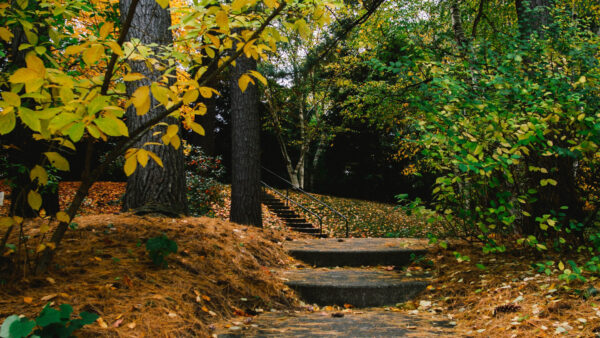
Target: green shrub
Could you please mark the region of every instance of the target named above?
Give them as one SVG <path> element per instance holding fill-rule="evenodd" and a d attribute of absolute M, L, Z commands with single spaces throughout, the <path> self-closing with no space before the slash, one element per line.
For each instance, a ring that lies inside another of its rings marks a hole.
<path fill-rule="evenodd" d="M 187 146 L 184 153 L 186 154 L 186 180 L 188 203 L 189 210 L 193 216 L 210 215 L 212 209 L 212 205 L 223 201 L 223 195 L 221 186 L 218 180 L 224 176 L 225 170 L 220 157 L 213 157 L 205 155 L 201 148 L 196 146 Z"/>
<path fill-rule="evenodd" d="M 161 268 L 168 267 L 168 262 L 167 264 L 166 257 L 171 253 L 176 253 L 178 249 L 177 243 L 173 241 L 163 234 L 163 235 L 149 239 L 146 244 L 146 248 L 152 261 L 154 265 Z"/>
<path fill-rule="evenodd" d="M 33 337 L 53 337 L 64 338 L 71 337 L 75 331 L 96 321 L 100 317 L 96 314 L 87 312 L 80 312 L 79 318 L 71 319 L 71 314 L 73 310 L 72 306 L 68 304 L 63 304 L 59 306 L 59 310 L 53 309 L 48 303 L 42 310 L 35 320 L 31 320 L 26 317 L 21 317 L 17 315 L 12 315 L 7 317 L 0 328 L 0 338 L 21 338 L 30 336 Z"/>

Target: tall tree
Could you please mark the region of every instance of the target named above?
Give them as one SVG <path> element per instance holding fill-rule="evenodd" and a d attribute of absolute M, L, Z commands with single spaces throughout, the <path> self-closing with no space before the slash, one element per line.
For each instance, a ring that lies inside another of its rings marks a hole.
<path fill-rule="evenodd" d="M 146 166 L 137 170 L 129 176 L 123 203 L 124 210 L 148 206 L 156 207 L 161 210 L 177 213 L 187 213 L 187 203 L 185 189 L 184 159 L 182 149 L 169 146 L 149 145 L 147 143 L 161 143 L 161 135 L 166 132 L 165 126 L 159 126 L 147 132 L 133 147 L 138 148 L 143 148 L 154 152 L 162 160 L 163 168 L 153 161 L 149 161 Z M 156 43 L 155 51 L 158 55 L 160 47 L 170 45 L 173 40 L 172 33 L 169 28 L 171 24 L 171 16 L 168 8 L 163 8 L 154 0 L 140 0 L 126 40 L 139 39 L 144 45 Z M 143 74 L 146 78 L 132 82 L 127 82 L 127 94 L 132 95 L 140 86 L 149 86 L 154 82 L 161 82 L 163 76 L 162 65 L 149 63 L 144 61 L 128 61 L 132 72 Z M 152 97 L 149 112 L 139 117 L 133 105 L 129 107 L 126 114 L 129 131 L 135 130 L 148 121 L 164 113 L 165 107 Z M 123 21 L 132 0 L 121 0 L 120 8 Z M 178 119 L 168 117 L 163 121 L 171 125 L 179 125 Z"/>
<path fill-rule="evenodd" d="M 243 75 L 257 69 L 256 61 L 243 54 L 236 61 L 236 65 L 232 67 L 230 83 L 231 91 L 232 148 L 231 184 L 232 186 L 230 220 L 237 223 L 253 225 L 258 227 L 262 227 L 262 213 L 260 201 L 260 116 L 258 110 L 258 92 L 255 84 L 246 82 L 247 88 L 239 87 L 242 81 L 238 81 Z"/>

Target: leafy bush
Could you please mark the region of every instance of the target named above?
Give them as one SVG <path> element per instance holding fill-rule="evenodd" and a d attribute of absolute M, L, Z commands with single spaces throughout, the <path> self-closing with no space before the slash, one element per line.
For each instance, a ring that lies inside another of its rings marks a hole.
<path fill-rule="evenodd" d="M 34 337 L 57 337 L 62 338 L 71 337 L 75 331 L 83 327 L 96 321 L 100 317 L 96 314 L 87 312 L 81 312 L 78 319 L 71 319 L 71 314 L 73 310 L 72 306 L 68 304 L 63 304 L 59 306 L 59 310 L 53 309 L 48 303 L 42 310 L 35 320 L 31 320 L 26 317 L 21 317 L 17 315 L 12 315 L 7 317 L 0 328 L 0 338 L 19 338 L 31 336 Z"/>
<path fill-rule="evenodd" d="M 218 181 L 224 176 L 225 172 L 221 157 L 213 157 L 205 155 L 200 147 L 187 145 L 185 150 L 186 158 L 186 180 L 188 203 L 189 210 L 193 216 L 210 215 L 212 205 L 223 201 L 223 195 L 221 186 Z"/>
<path fill-rule="evenodd" d="M 146 248 L 152 260 L 153 264 L 161 268 L 168 267 L 168 263 L 166 261 L 166 257 L 171 253 L 176 253 L 178 249 L 177 243 L 173 241 L 163 234 L 163 235 L 149 239 L 146 244 Z"/>

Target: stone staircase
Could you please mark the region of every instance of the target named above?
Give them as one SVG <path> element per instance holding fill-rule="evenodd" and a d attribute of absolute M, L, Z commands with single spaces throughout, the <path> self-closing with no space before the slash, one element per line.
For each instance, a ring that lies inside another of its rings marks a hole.
<path fill-rule="evenodd" d="M 316 237 L 327 237 L 326 235 L 321 233 L 321 230 L 308 221 L 280 199 L 268 193 L 263 193 L 262 198 L 262 203 L 266 205 L 270 211 L 274 213 L 290 228 L 295 231 L 310 234 Z"/>
<path fill-rule="evenodd" d="M 267 313 L 258 317 L 252 325 L 233 327 L 217 335 L 221 338 L 244 337 L 411 337 L 454 336 L 453 324 L 445 318 L 431 313 L 420 315 L 402 313 L 391 311 L 397 303 L 406 302 L 420 293 L 428 284 L 429 275 L 413 276 L 396 269 L 389 271 L 380 265 L 400 267 L 408 265 L 413 257 L 426 254 L 426 241 L 415 240 L 372 238 L 361 239 L 357 238 L 340 239 L 328 238 L 290 241 L 284 245 L 290 255 L 309 264 L 311 268 L 286 270 L 281 272 L 280 276 L 290 288 L 294 289 L 305 303 L 323 306 L 337 305 L 342 308 L 352 306 L 351 310 L 333 313 L 307 311 L 279 312 Z"/>
<path fill-rule="evenodd" d="M 397 269 L 410 264 L 411 258 L 426 254 L 424 243 L 408 245 L 400 239 L 369 238 L 332 239 L 299 240 L 286 243 L 285 247 L 290 255 L 312 266 L 312 268 L 283 271 L 282 275 L 287 285 L 296 291 L 305 302 L 321 305 L 339 305 L 350 304 L 354 307 L 388 306 L 407 301 L 423 290 L 427 285 L 428 275 L 409 276 Z M 397 267 L 392 271 L 369 268 L 380 265 Z"/>

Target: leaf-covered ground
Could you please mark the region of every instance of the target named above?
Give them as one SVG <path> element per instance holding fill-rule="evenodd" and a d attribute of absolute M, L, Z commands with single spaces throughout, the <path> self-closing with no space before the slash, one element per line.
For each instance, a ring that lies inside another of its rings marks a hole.
<path fill-rule="evenodd" d="M 30 315 L 39 310 L 47 300 L 75 304 L 76 312 L 84 309 L 99 312 L 103 319 L 86 330 L 86 335 L 133 336 L 168 334 L 182 336 L 211 332 L 212 323 L 219 321 L 218 327 L 251 327 L 256 310 L 271 308 L 292 309 L 296 299 L 281 283 L 271 272 L 270 268 L 304 268 L 304 263 L 288 259 L 279 244 L 287 238 L 299 238 L 304 236 L 287 230 L 276 216 L 263 208 L 266 230 L 258 230 L 221 221 L 229 216 L 229 198 L 212 209 L 216 218 L 159 219 L 110 214 L 119 211 L 118 201 L 124 190 L 124 183 L 102 183 L 94 187 L 78 219 L 80 229 L 69 233 L 65 247 L 68 256 L 48 278 L 30 278 L 17 285 L 0 288 L 0 318 L 15 313 Z M 551 277 L 532 269 L 531 263 L 546 260 L 561 261 L 560 257 L 510 247 L 506 253 L 484 255 L 479 247 L 452 241 L 449 249 L 433 248 L 426 258 L 418 259 L 403 273 L 412 274 L 428 268 L 435 275 L 426 291 L 413 301 L 389 307 L 383 310 L 414 316 L 440 315 L 454 322 L 459 333 L 465 336 L 482 337 L 493 336 L 506 337 L 555 336 L 592 337 L 600 335 L 600 282 L 589 275 L 586 283 L 574 282 L 567 284 L 558 280 L 558 270 Z M 395 209 L 393 205 L 325 196 L 317 196 L 351 217 L 351 235 L 356 237 L 377 236 L 396 233 L 400 236 L 421 236 L 429 230 L 419 222 Z M 137 245 L 160 231 L 179 241 L 181 252 L 171 258 L 168 273 L 152 268 L 143 247 Z M 346 312 L 360 309 L 306 305 L 303 311 Z M 65 203 L 76 187 L 76 183 L 61 184 L 61 203 Z M 343 223 L 331 222 L 330 231 L 337 235 L 344 235 Z M 460 263 L 454 255 L 455 250 L 471 259 Z M 371 269 L 394 270 L 394 266 L 380 266 Z M 31 239 L 36 240 L 34 228 Z"/>
<path fill-rule="evenodd" d="M 408 216 L 394 205 L 385 203 L 315 194 L 314 197 L 324 202 L 348 218 L 349 233 L 350 237 L 424 237 L 431 229 L 425 224 L 412 217 Z M 318 215 L 322 217 L 324 230 L 332 237 L 344 237 L 346 233 L 346 223 L 344 219 L 337 215 L 326 207 L 304 195 L 293 192 L 289 192 L 292 198 L 312 210 L 316 210 Z M 315 217 L 302 211 L 296 207 L 299 213 L 311 220 L 316 226 L 319 222 Z"/>

